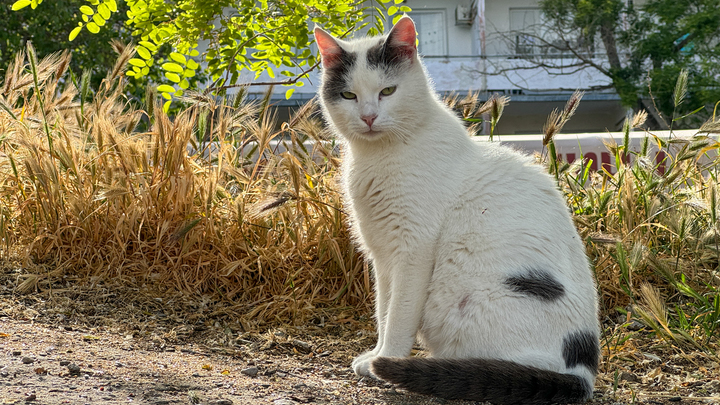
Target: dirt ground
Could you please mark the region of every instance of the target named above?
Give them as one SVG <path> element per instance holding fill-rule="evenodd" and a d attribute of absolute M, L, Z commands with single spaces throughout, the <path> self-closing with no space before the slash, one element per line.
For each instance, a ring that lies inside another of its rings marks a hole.
<path fill-rule="evenodd" d="M 374 345 L 375 337 L 371 324 L 361 319 L 353 322 L 333 317 L 299 327 L 277 327 L 259 331 L 243 331 L 227 317 L 185 315 L 174 312 L 175 304 L 135 292 L 121 293 L 105 289 L 37 291 L 26 294 L 17 294 L 16 281 L 4 276 L 0 280 L 0 404 L 207 404 L 218 405 L 241 404 L 390 404 L 468 404 L 472 402 L 452 401 L 407 393 L 382 382 L 355 376 L 349 367 L 352 357 Z M 720 404 L 720 368 L 716 355 L 698 352 L 684 352 L 650 340 L 638 344 L 644 335 L 640 333 L 622 344 L 624 352 L 606 354 L 592 403 L 613 404 Z"/>

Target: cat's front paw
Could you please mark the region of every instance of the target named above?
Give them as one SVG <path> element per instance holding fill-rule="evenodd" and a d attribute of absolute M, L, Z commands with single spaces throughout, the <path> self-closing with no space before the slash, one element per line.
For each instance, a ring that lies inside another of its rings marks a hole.
<path fill-rule="evenodd" d="M 372 361 L 375 357 L 374 353 L 368 352 L 362 355 L 357 357 L 352 363 L 352 367 L 356 375 L 361 376 L 365 376 L 373 378 L 377 378 L 372 373 L 370 370 L 370 366 Z"/>

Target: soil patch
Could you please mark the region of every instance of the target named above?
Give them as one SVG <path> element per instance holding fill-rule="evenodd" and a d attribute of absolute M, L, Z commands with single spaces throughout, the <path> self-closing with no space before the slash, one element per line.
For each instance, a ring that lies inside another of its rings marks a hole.
<path fill-rule="evenodd" d="M 133 290 L 110 292 L 101 288 L 58 290 L 16 294 L 13 280 L 4 276 L 0 288 L 0 404 L 214 404 L 269 404 L 280 405 L 303 404 L 472 404 L 465 401 L 450 401 L 404 392 L 380 381 L 355 376 L 349 366 L 353 357 L 373 346 L 376 338 L 372 324 L 360 316 L 337 313 L 309 321 L 301 327 L 271 327 L 249 331 L 227 316 L 215 314 L 211 305 L 187 304 L 197 310 L 195 318 L 177 309 L 178 305 Z M 715 356 L 701 352 L 683 352 L 638 331 L 632 339 L 625 341 L 621 352 L 613 352 L 603 363 L 592 403 L 623 404 L 720 404 L 720 367 Z"/>

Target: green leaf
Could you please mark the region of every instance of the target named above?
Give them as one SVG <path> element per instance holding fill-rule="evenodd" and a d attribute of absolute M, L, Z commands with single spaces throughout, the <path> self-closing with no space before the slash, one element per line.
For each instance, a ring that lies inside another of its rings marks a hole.
<path fill-rule="evenodd" d="M 401 12 L 407 13 L 412 11 L 412 9 L 410 7 L 406 6 L 401 6 L 400 9 Z"/>
<path fill-rule="evenodd" d="M 295 90 L 295 88 L 290 88 L 286 91 L 285 96 L 286 100 L 289 100 L 294 92 Z"/>
<path fill-rule="evenodd" d="M 175 73 L 169 72 L 165 72 L 164 76 L 169 80 L 175 83 L 179 83 L 181 80 L 179 75 Z"/>
<path fill-rule="evenodd" d="M 109 19 L 111 16 L 111 12 L 107 5 L 103 3 L 99 5 L 97 10 L 100 15 L 105 19 Z"/>
<path fill-rule="evenodd" d="M 163 110 L 166 114 L 168 112 L 171 102 L 172 101 L 166 101 L 163 106 Z"/>
<path fill-rule="evenodd" d="M 13 2 L 12 9 L 14 11 L 16 11 L 26 7 L 31 4 L 31 0 L 19 0 L 14 3 Z"/>
<path fill-rule="evenodd" d="M 88 15 L 92 15 L 96 13 L 94 11 L 91 7 L 84 5 L 80 7 L 80 11 L 84 14 Z"/>
<path fill-rule="evenodd" d="M 82 26 L 78 26 L 71 31 L 69 35 L 69 41 L 72 41 L 78 36 L 82 29 Z"/>
<path fill-rule="evenodd" d="M 109 8 L 111 12 L 117 12 L 117 4 L 115 0 L 105 0 L 104 4 Z"/>
<path fill-rule="evenodd" d="M 169 72 L 179 73 L 183 73 L 184 71 L 183 67 L 175 63 L 169 62 L 162 64 L 163 69 Z"/>
<path fill-rule="evenodd" d="M 191 59 L 187 60 L 187 68 L 194 70 L 196 70 L 199 66 L 197 62 Z"/>
<path fill-rule="evenodd" d="M 87 27 L 88 31 L 89 31 L 92 33 L 96 34 L 101 30 L 95 22 L 89 22 L 86 27 Z"/>
<path fill-rule="evenodd" d="M 144 60 L 137 58 L 132 58 L 127 62 L 131 65 L 140 67 L 144 67 L 146 66 L 146 62 Z"/>
<path fill-rule="evenodd" d="M 139 41 L 138 43 L 146 48 L 150 51 L 155 52 L 157 51 L 157 46 L 151 42 L 150 41 L 146 41 L 142 40 L 144 41 Z"/>
<path fill-rule="evenodd" d="M 197 49 L 193 49 L 189 52 L 189 56 L 194 57 L 199 56 L 199 51 Z"/>
<path fill-rule="evenodd" d="M 157 90 L 160 92 L 170 93 L 174 93 L 175 92 L 175 88 L 172 86 L 165 84 L 157 86 Z"/>
<path fill-rule="evenodd" d="M 161 96 L 167 100 L 171 100 L 172 97 L 171 94 L 164 92 L 160 94 L 162 95 Z"/>
<path fill-rule="evenodd" d="M 171 59 L 178 63 L 182 64 L 186 64 L 186 60 L 185 56 L 177 52 L 173 52 L 169 55 Z"/>
<path fill-rule="evenodd" d="M 392 21 L 393 25 L 397 23 L 398 20 L 402 18 L 402 15 L 396 15 L 393 19 Z"/>
<path fill-rule="evenodd" d="M 105 21 L 100 14 L 97 14 L 93 15 L 93 21 L 99 26 L 103 26 L 105 25 Z"/>
<path fill-rule="evenodd" d="M 397 6 L 393 6 L 389 7 L 387 12 L 389 16 L 396 14 L 398 10 L 399 10 Z"/>
<path fill-rule="evenodd" d="M 181 89 L 185 89 L 189 88 L 190 85 L 188 80 L 187 79 L 183 79 L 179 84 L 179 86 Z"/>
<path fill-rule="evenodd" d="M 148 49 L 142 46 L 137 46 L 136 49 L 137 53 L 144 59 L 151 59 L 151 54 L 148 50 Z"/>

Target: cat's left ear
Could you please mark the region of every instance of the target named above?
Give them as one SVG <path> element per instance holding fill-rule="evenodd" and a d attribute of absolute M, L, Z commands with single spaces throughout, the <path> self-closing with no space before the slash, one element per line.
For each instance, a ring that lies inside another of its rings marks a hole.
<path fill-rule="evenodd" d="M 410 58 L 414 57 L 417 51 L 416 44 L 416 30 L 414 22 L 409 16 L 405 15 L 398 20 L 388 35 L 387 43 L 401 54 Z"/>

